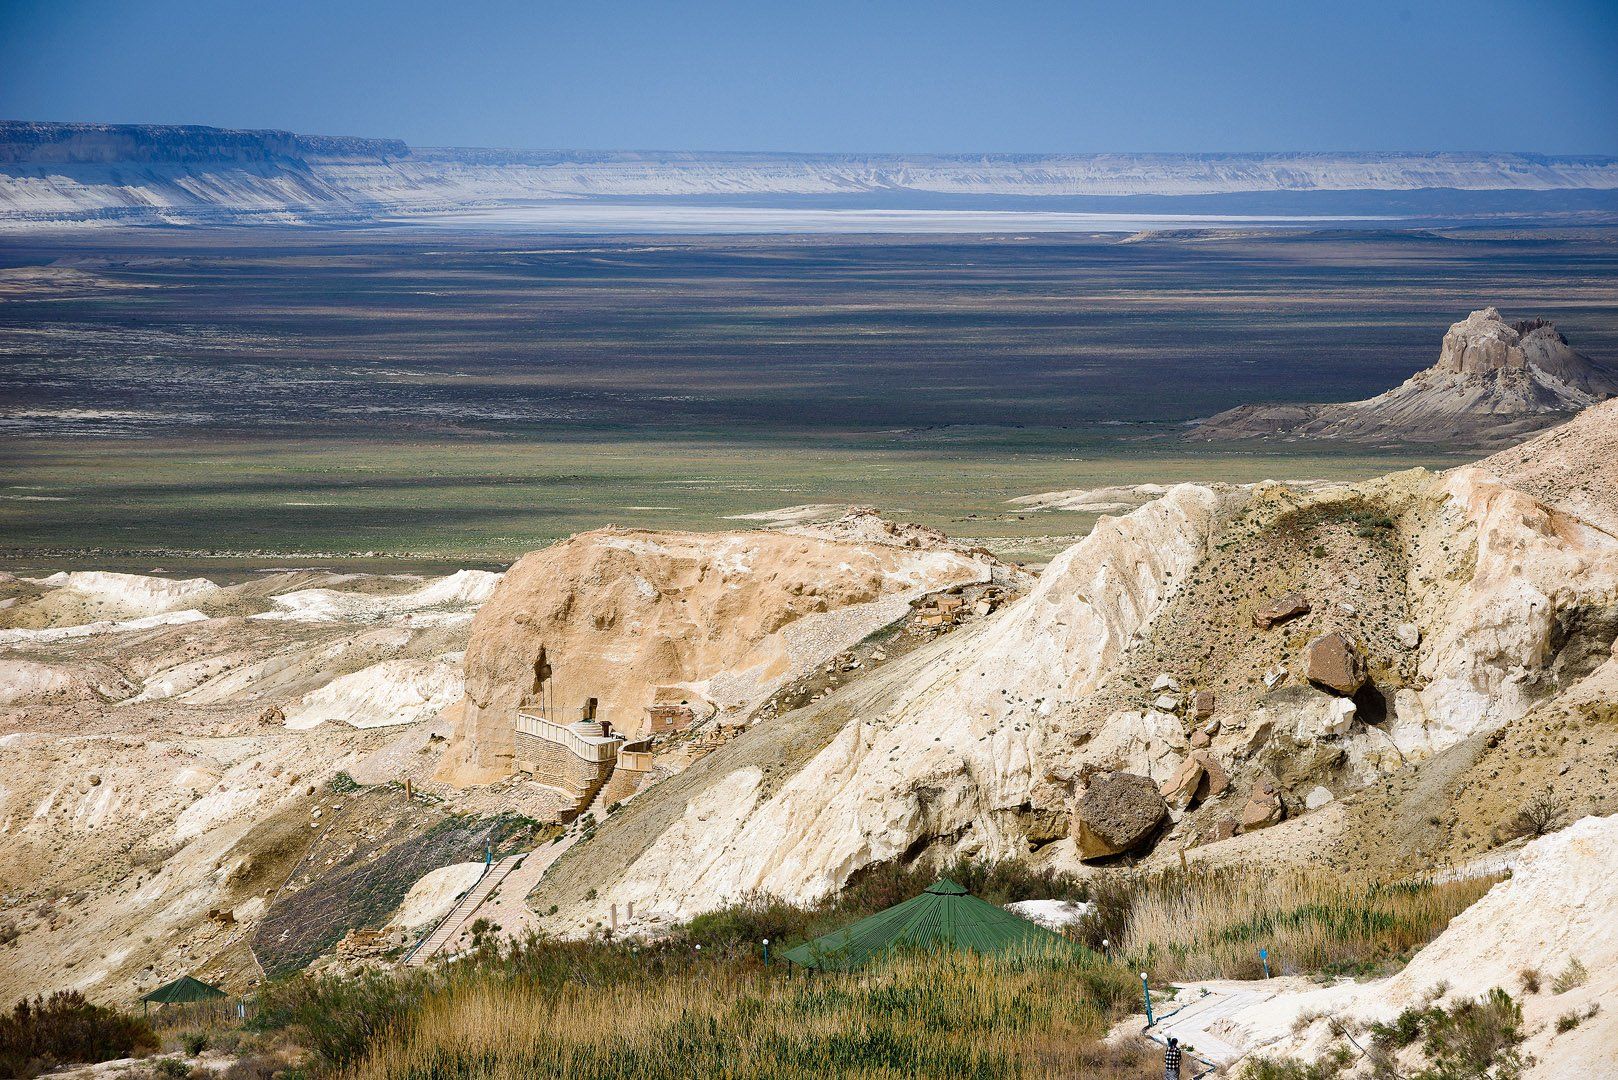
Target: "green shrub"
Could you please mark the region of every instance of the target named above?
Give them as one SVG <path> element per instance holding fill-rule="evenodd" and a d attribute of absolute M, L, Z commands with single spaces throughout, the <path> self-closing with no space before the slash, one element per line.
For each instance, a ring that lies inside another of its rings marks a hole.
<path fill-rule="evenodd" d="M 1374 1045 L 1385 1050 L 1403 1049 L 1420 1039 L 1425 1023 L 1436 1010 L 1407 1008 L 1389 1023 L 1373 1023 L 1369 1028 Z"/>
<path fill-rule="evenodd" d="M 65 1063 L 92 1063 L 155 1052 L 159 1045 L 155 1031 L 141 1018 L 91 1004 L 77 991 L 60 991 L 49 996 L 19 1001 L 8 1016 L 0 1015 L 0 1069 L 13 1076 L 31 1076 Z"/>
<path fill-rule="evenodd" d="M 205 1051 L 209 1044 L 209 1037 L 206 1032 L 196 1031 L 185 1033 L 181 1038 L 181 1044 L 189 1056 L 196 1057 Z"/>
<path fill-rule="evenodd" d="M 1496 987 L 1481 999 L 1461 1001 L 1449 1009 L 1433 1008 L 1424 1023 L 1426 1033 L 1423 1048 L 1431 1067 L 1415 1074 L 1413 1080 L 1466 1080 L 1491 1076 L 1503 1080 L 1520 1074 L 1523 1064 L 1518 1048 L 1523 1039 L 1521 1006 L 1504 990 Z"/>
<path fill-rule="evenodd" d="M 432 972 L 412 971 L 407 974 L 373 972 L 354 978 L 322 977 L 299 977 L 266 986 L 260 995 L 257 1014 L 250 1026 L 256 1030 L 290 1029 L 297 1041 L 332 1069 L 344 1069 L 356 1062 L 379 1034 L 414 1010 L 437 983 Z"/>

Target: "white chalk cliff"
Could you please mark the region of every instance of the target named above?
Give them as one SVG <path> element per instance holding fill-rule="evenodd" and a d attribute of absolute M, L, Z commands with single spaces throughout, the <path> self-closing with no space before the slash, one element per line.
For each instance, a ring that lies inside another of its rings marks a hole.
<path fill-rule="evenodd" d="M 186 126 L 27 123 L 0 121 L 0 224 L 60 221 L 207 223 L 353 221 L 555 201 L 656 198 L 884 199 L 883 205 L 929 206 L 939 197 L 1017 196 L 1024 198 L 1214 195 L 1245 193 L 1436 191 L 1546 192 L 1618 188 L 1618 159 L 1501 153 L 1386 153 L 958 155 L 728 153 L 411 148 L 398 140 L 315 136 Z"/>

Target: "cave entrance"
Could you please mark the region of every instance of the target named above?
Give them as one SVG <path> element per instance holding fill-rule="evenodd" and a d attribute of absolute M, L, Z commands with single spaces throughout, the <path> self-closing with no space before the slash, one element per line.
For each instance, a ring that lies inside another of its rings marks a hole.
<path fill-rule="evenodd" d="M 522 700 L 522 706 L 531 709 L 548 718 L 553 687 L 553 671 L 548 659 L 546 651 L 542 646 L 533 665 L 533 674 L 532 681 Z"/>

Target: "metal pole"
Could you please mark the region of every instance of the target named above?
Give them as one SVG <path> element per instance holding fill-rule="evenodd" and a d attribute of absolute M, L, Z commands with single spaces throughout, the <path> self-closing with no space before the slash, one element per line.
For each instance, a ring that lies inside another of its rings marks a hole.
<path fill-rule="evenodd" d="M 1268 963 L 1268 957 L 1267 948 L 1261 948 L 1259 952 L 1266 980 L 1271 978 L 1271 974 L 1270 967 Z"/>
<path fill-rule="evenodd" d="M 765 966 L 770 966 L 770 942 L 767 937 L 762 939 L 763 951 L 763 962 Z"/>
<path fill-rule="evenodd" d="M 1140 975 L 1144 996 L 1146 1013 L 1148 1022 L 1146 1026 L 1149 1028 L 1155 1025 L 1155 1021 L 1148 982 L 1148 974 L 1143 971 Z"/>

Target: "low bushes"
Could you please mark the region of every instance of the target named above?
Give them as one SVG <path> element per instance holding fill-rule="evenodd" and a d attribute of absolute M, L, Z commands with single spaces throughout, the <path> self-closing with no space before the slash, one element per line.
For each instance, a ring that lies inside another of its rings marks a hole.
<path fill-rule="evenodd" d="M 142 1019 L 89 1003 L 79 992 L 64 991 L 18 1002 L 9 1015 L 0 1016 L 0 1072 L 13 1077 L 28 1077 L 65 1063 L 92 1063 L 157 1051 L 159 1038 Z"/>

